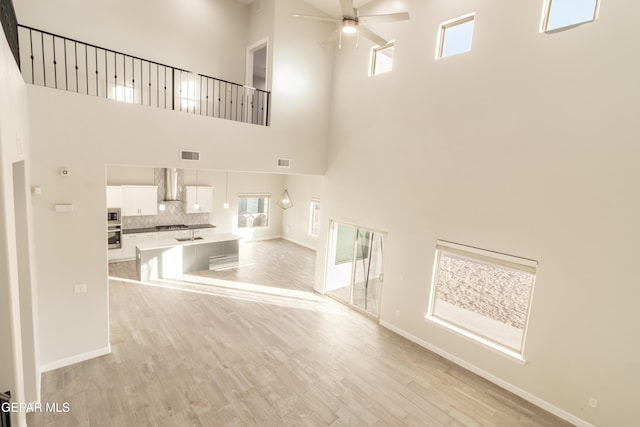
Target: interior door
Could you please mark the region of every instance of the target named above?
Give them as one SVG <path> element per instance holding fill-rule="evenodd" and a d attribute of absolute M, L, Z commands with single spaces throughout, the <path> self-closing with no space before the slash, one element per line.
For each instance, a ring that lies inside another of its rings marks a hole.
<path fill-rule="evenodd" d="M 380 301 L 383 279 L 383 255 L 384 233 L 369 230 L 342 223 L 333 222 L 331 226 L 330 245 L 325 290 L 328 295 L 377 317 L 379 316 Z"/>

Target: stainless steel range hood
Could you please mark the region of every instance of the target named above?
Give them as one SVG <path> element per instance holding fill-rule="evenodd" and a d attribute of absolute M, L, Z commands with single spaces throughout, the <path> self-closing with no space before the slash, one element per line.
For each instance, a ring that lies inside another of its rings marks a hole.
<path fill-rule="evenodd" d="M 178 168 L 165 168 L 165 194 L 164 201 L 180 201 L 178 197 Z"/>

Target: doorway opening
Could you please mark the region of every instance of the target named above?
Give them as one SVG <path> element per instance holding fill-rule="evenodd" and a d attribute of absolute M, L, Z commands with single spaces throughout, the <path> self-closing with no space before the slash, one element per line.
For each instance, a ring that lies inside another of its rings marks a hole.
<path fill-rule="evenodd" d="M 377 318 L 379 317 L 383 279 L 383 262 L 385 233 L 336 222 L 332 222 L 330 230 L 330 241 L 325 290 L 326 294 L 357 309 Z"/>
<path fill-rule="evenodd" d="M 259 106 L 261 101 L 265 98 L 268 85 L 268 39 L 264 39 L 247 48 L 246 71 L 245 85 L 249 87 L 246 93 L 248 105 L 252 106 Z M 266 109 L 251 108 L 250 121 L 255 124 L 260 123 L 260 120 L 266 120 Z"/>

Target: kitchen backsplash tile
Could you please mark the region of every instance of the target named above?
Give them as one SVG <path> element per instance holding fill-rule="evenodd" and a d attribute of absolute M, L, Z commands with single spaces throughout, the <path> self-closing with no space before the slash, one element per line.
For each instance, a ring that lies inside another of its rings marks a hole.
<path fill-rule="evenodd" d="M 184 201 L 171 201 L 169 202 L 163 202 L 166 208 L 165 211 L 158 211 L 158 215 L 125 217 L 122 218 L 122 225 L 123 229 L 145 228 L 154 227 L 160 225 L 170 225 L 183 224 L 187 225 L 206 224 L 210 223 L 210 213 L 189 214 L 185 213 Z M 158 202 L 160 203 L 164 199 L 165 191 L 165 178 L 164 169 L 160 168 L 155 168 L 154 173 L 154 185 L 158 185 Z M 184 170 L 178 170 L 178 199 L 182 200 L 184 192 Z"/>

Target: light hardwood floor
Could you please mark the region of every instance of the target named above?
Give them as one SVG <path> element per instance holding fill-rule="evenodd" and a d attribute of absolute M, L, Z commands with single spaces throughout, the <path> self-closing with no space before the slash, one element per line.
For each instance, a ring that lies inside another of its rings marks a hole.
<path fill-rule="evenodd" d="M 29 426 L 418 426 L 566 426 L 565 422 L 376 324 L 369 318 L 311 291 L 314 252 L 282 240 L 242 244 L 243 267 L 216 273 L 210 272 L 144 285 L 125 280 L 132 274 L 131 263 L 111 264 L 110 272 L 125 279 L 110 281 L 111 354 L 43 374 L 43 402 L 70 403 L 70 413 L 30 413 Z M 245 283 L 230 282 L 241 276 Z"/>

